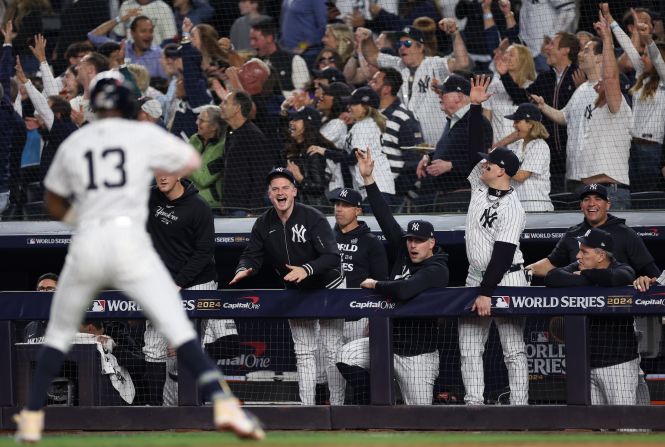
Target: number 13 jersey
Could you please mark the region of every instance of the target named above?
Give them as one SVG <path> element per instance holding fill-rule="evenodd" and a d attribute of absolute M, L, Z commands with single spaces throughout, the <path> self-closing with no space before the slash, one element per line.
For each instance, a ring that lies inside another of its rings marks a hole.
<path fill-rule="evenodd" d="M 87 125 L 76 131 L 63 142 L 56 154 L 44 181 L 45 189 L 70 201 L 75 208 L 77 216 L 76 228 L 88 223 L 99 222 L 120 217 L 129 217 L 133 223 L 145 226 L 148 210 L 149 187 L 156 171 L 169 173 L 176 172 L 185 167 L 194 150 L 186 143 L 162 129 L 157 125 L 118 118 L 107 118 Z"/>

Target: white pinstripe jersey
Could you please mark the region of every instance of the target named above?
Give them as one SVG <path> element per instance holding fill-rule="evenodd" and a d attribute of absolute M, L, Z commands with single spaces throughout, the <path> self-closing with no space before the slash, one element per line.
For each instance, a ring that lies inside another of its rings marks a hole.
<path fill-rule="evenodd" d="M 154 171 L 175 172 L 184 167 L 194 149 L 188 144 L 155 125 L 117 118 L 106 118 L 87 125 L 76 131 L 63 142 L 56 154 L 44 181 L 45 188 L 61 197 L 69 199 L 76 208 L 78 226 L 88 222 L 101 221 L 122 216 L 128 217 L 137 224 L 145 227 L 148 211 L 149 186 L 153 180 Z"/>
<path fill-rule="evenodd" d="M 513 257 L 512 264 L 520 264 L 524 262 L 519 246 L 519 239 L 525 227 L 526 219 L 525 212 L 515 192 L 509 193 L 501 197 L 496 197 L 488 195 L 488 187 L 480 180 L 481 168 L 484 162 L 479 162 L 474 168 L 468 178 L 472 192 L 470 204 L 465 223 L 465 241 L 467 257 L 471 268 L 482 271 L 486 270 L 491 258 L 494 242 L 499 241 L 515 244 L 517 248 Z"/>
<path fill-rule="evenodd" d="M 393 67 L 401 73 L 403 80 L 403 84 L 398 95 L 405 107 L 412 111 L 416 118 L 420 122 L 424 141 L 432 146 L 436 145 L 442 134 L 446 121 L 446 115 L 441 109 L 439 96 L 431 88 L 432 80 L 436 78 L 442 84 L 450 73 L 448 65 L 450 57 L 426 57 L 412 75 L 409 69 L 402 61 L 400 57 L 380 53 L 378 57 L 378 66 L 383 67 Z M 411 93 L 409 96 L 409 81 L 412 77 Z"/>

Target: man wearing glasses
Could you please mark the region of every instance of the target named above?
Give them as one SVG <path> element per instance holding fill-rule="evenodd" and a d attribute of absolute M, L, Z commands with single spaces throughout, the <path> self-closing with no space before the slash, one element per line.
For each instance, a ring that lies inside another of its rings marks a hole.
<path fill-rule="evenodd" d="M 400 72 L 404 82 L 399 92 L 399 96 L 408 109 L 412 111 L 422 126 L 424 141 L 432 146 L 436 145 L 443 131 L 445 123 L 445 115 L 439 107 L 439 96 L 431 89 L 434 79 L 442 83 L 453 71 L 466 69 L 469 64 L 468 53 L 462 37 L 457 29 L 456 22 L 452 19 L 442 19 L 439 23 L 440 29 L 452 36 L 453 44 L 453 54 L 445 57 L 433 56 L 425 56 L 424 36 L 421 31 L 413 27 L 407 27 L 398 35 L 397 50 L 399 56 L 393 56 L 379 52 L 378 48 L 371 36 L 371 31 L 366 28 L 357 28 L 356 33 L 356 39 L 362 42 L 362 51 L 364 56 L 370 64 L 381 67 L 392 67 Z"/>
<path fill-rule="evenodd" d="M 36 321 L 32 321 L 28 322 L 23 331 L 23 341 L 25 342 L 43 337 L 45 333 L 47 322 L 43 320 Z M 56 290 L 58 279 L 58 275 L 54 273 L 45 273 L 38 278 L 36 286 L 36 291 L 41 292 L 53 292 Z"/>

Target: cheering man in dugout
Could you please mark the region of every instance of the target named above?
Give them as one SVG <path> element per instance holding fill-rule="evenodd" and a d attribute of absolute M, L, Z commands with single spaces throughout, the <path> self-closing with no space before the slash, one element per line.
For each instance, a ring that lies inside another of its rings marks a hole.
<path fill-rule="evenodd" d="M 409 221 L 407 232 L 403 230 L 393 216 L 372 175 L 374 164 L 370 151 L 356 150 L 358 167 L 364 183 L 371 208 L 388 242 L 395 260 L 390 276 L 392 280 L 380 281 L 374 278 L 366 278 L 360 285 L 400 301 L 410 300 L 420 293 L 430 288 L 447 286 L 449 275 L 446 255 L 436 246 L 432 223 L 422 220 Z M 438 327 L 435 319 L 411 319 L 394 319 L 393 329 L 394 370 L 404 401 L 407 405 L 428 405 L 432 403 L 434 383 L 439 373 L 439 357 L 436 345 Z M 369 403 L 368 370 L 370 366 L 369 339 L 365 337 L 347 343 L 339 350 L 337 366 L 342 374 L 353 386 L 357 403 Z M 362 387 L 365 391 L 360 393 L 357 387 Z"/>

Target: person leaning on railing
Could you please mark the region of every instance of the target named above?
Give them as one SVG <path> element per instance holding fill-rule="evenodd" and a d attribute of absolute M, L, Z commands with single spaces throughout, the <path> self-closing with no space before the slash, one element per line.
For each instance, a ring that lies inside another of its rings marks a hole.
<path fill-rule="evenodd" d="M 591 405 L 635 405 L 640 363 L 637 339 L 635 333 L 633 316 L 589 316 L 589 335 L 591 394 Z M 584 236 L 578 237 L 579 250 L 576 256 L 577 260 L 567 266 L 551 270 L 545 278 L 545 285 L 549 287 L 567 287 L 584 286 L 613 287 L 630 284 L 635 278 L 635 272 L 629 265 L 616 261 L 612 253 L 613 247 L 613 238 L 611 234 L 596 227 L 587 231 Z"/>

